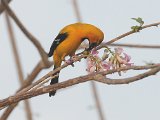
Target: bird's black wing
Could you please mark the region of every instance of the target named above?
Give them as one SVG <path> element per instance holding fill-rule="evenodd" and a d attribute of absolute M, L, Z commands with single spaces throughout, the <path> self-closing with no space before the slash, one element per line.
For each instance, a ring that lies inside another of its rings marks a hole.
<path fill-rule="evenodd" d="M 53 42 L 50 48 L 50 50 L 48 54 L 48 57 L 51 57 L 52 56 L 54 51 L 60 43 L 64 41 L 68 36 L 68 34 L 66 33 L 62 33 L 58 34 L 58 35 Z"/>

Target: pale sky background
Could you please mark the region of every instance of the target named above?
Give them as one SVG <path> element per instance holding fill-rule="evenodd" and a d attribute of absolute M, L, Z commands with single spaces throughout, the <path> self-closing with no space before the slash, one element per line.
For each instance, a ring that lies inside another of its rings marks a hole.
<path fill-rule="evenodd" d="M 97 83 L 98 91 L 107 120 L 160 120 L 160 73 L 155 76 L 149 77 L 137 82 L 132 83 L 128 85 L 106 85 L 101 83 Z M 138 23 L 130 19 L 134 17 L 142 17 L 146 24 L 148 24 L 160 21 L 160 0 L 78 0 L 80 11 L 82 16 L 83 22 L 90 23 L 95 25 L 102 29 L 105 34 L 105 42 L 121 34 L 130 30 L 130 27 Z M 72 0 L 13 0 L 10 5 L 20 19 L 30 32 L 32 32 L 40 41 L 45 50 L 48 52 L 51 44 L 53 40 L 61 28 L 68 24 L 76 22 L 76 18 L 72 4 Z M 51 98 L 46 94 L 30 99 L 34 120 L 98 120 L 98 116 L 95 108 L 94 107 L 95 105 L 91 89 L 90 81 L 57 92 L 56 96 Z M 4 13 L 0 17 L 0 49 L 1 53 L 0 62 L 1 79 L 0 82 L 0 100 L 14 94 L 16 90 L 20 87 L 13 57 L 6 27 Z M 32 44 L 14 24 L 14 28 L 17 42 L 24 73 L 26 77 L 40 59 L 38 52 Z M 160 44 L 160 28 L 153 27 L 144 30 L 139 33 L 131 35 L 130 36 L 120 40 L 119 43 L 155 44 Z M 127 53 L 132 56 L 132 61 L 137 65 L 145 65 L 144 61 L 153 62 L 160 62 L 160 50 L 145 49 L 123 48 Z M 60 75 L 60 82 L 74 77 L 87 74 L 85 70 L 85 61 L 76 63 L 74 68 L 70 67 L 63 69 Z M 25 120 L 24 105 L 22 101 L 10 116 L 8 120 Z M 122 77 L 131 76 L 140 73 L 139 71 L 135 72 L 130 71 L 123 74 Z M 37 80 L 48 72 L 53 69 L 52 68 L 42 71 L 36 79 Z M 119 75 L 116 74 L 111 76 L 113 79 Z M 4 112 L 0 111 L 0 115 Z"/>

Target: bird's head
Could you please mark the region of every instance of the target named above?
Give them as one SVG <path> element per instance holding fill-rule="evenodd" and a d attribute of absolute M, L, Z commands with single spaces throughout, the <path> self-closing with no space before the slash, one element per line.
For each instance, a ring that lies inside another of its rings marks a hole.
<path fill-rule="evenodd" d="M 84 26 L 86 27 L 84 27 L 85 31 L 84 29 L 85 35 L 85 39 L 88 39 L 89 43 L 89 48 L 85 49 L 88 51 L 92 50 L 93 48 L 97 46 L 102 42 L 104 38 L 104 34 L 103 33 L 100 29 L 93 25 L 89 24 L 85 24 Z"/>

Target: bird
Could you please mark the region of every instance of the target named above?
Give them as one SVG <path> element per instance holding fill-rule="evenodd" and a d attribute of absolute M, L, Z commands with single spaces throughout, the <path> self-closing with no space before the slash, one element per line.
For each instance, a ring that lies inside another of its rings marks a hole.
<path fill-rule="evenodd" d="M 50 48 L 48 55 L 48 57 L 52 57 L 53 55 L 53 62 L 54 66 L 53 70 L 61 66 L 62 61 L 64 61 L 66 56 L 74 57 L 76 51 L 82 42 L 86 39 L 89 41 L 89 46 L 86 50 L 85 48 L 86 51 L 90 51 L 95 47 L 97 46 L 103 41 L 104 37 L 104 33 L 97 27 L 91 24 L 78 22 L 79 23 L 76 23 L 70 24 L 64 27 L 59 33 L 54 40 Z M 56 77 L 52 78 L 50 84 L 50 85 L 58 83 L 59 76 L 60 70 L 59 73 L 56 73 Z M 50 97 L 55 95 L 56 91 L 53 91 L 49 92 L 49 94 Z"/>

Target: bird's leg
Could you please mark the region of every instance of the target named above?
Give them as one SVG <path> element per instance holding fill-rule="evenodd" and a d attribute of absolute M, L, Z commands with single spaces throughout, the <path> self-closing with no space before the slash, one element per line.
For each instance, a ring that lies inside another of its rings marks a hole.
<path fill-rule="evenodd" d="M 71 55 L 70 58 L 67 60 L 65 60 L 65 54 L 62 58 L 62 62 L 63 61 L 68 64 L 73 66 L 74 68 L 73 61 L 71 58 Z"/>
<path fill-rule="evenodd" d="M 70 57 L 68 60 L 65 60 L 65 64 L 66 63 L 72 66 L 73 68 L 74 66 L 73 62 L 74 62 L 71 56 Z"/>
<path fill-rule="evenodd" d="M 70 56 L 70 60 L 71 58 L 74 62 L 75 61 L 79 58 L 78 57 L 76 54 L 72 54 L 74 55 Z"/>
<path fill-rule="evenodd" d="M 71 54 L 69 59 L 65 61 L 66 63 L 72 65 L 73 68 L 74 66 L 73 62 L 77 59 L 78 55 L 77 57 L 74 53 L 72 56 Z"/>

